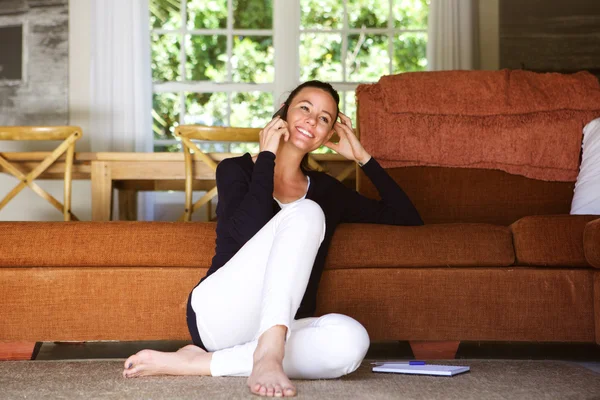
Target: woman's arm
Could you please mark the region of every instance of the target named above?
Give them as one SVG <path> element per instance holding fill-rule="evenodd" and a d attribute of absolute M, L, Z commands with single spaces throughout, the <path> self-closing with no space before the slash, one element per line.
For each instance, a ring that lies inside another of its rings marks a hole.
<path fill-rule="evenodd" d="M 218 218 L 225 222 L 230 234 L 238 243 L 243 245 L 259 231 L 273 216 L 273 201 L 272 196 L 273 190 L 274 166 L 275 154 L 269 151 L 261 151 L 255 163 L 250 182 L 248 182 L 248 178 L 239 164 L 225 160 L 218 165 L 216 172 L 216 179 L 218 194 Z"/>
<path fill-rule="evenodd" d="M 401 187 L 396 183 L 373 157 L 361 167 L 365 173 L 377 189 L 381 197 L 380 201 L 368 198 L 360 194 L 341 185 L 345 193 L 341 194 L 344 198 L 344 211 L 342 215 L 342 222 L 374 223 L 379 224 L 402 225 L 423 225 L 423 222 L 418 212 L 413 204 Z"/>
<path fill-rule="evenodd" d="M 286 141 L 290 138 L 286 122 L 276 115 L 259 133 L 259 145 L 260 151 L 254 166 L 252 175 L 249 183 L 247 176 L 238 164 L 225 161 L 221 162 L 217 168 L 216 174 L 217 188 L 219 196 L 218 217 L 225 221 L 231 235 L 239 244 L 243 245 L 259 231 L 273 216 L 274 162 L 281 138 Z"/>
<path fill-rule="evenodd" d="M 345 157 L 358 163 L 377 189 L 382 199 L 378 201 L 367 198 L 354 191 L 348 189 L 341 184 L 336 186 L 341 190 L 340 195 L 344 204 L 344 211 L 342 217 L 342 222 L 357 222 L 402 225 L 424 225 L 421 217 L 408 197 L 399 186 L 379 164 L 376 160 L 369 155 L 356 137 L 350 118 L 340 113 L 341 123 L 336 122 L 334 127 L 340 138 L 338 143 L 329 142 L 324 145 L 329 147 Z"/>

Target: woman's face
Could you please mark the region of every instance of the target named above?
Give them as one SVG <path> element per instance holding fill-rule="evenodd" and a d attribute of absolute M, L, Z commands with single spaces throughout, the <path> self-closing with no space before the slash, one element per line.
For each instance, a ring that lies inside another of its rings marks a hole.
<path fill-rule="evenodd" d="M 307 152 L 309 152 L 316 149 L 329 140 L 333 132 L 334 120 L 337 114 L 337 104 L 329 93 L 319 88 L 306 87 L 299 92 L 293 99 L 288 108 L 287 117 L 288 128 L 290 135 L 289 141 L 297 147 Z"/>

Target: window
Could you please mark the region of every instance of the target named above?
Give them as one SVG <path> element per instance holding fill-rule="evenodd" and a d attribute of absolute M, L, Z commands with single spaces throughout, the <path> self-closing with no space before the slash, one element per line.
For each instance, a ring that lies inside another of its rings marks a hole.
<path fill-rule="evenodd" d="M 383 75 L 407 71 L 423 70 L 426 66 L 427 17 L 429 0 L 150 0 L 150 24 L 152 29 L 153 125 L 155 151 L 177 151 L 181 148 L 173 135 L 174 127 L 180 124 L 194 124 L 262 127 L 270 120 L 276 106 L 285 99 L 284 95 L 302 80 L 319 79 L 332 83 L 341 93 L 341 110 L 354 119 L 355 115 L 354 90 L 359 83 L 376 81 Z M 205 143 L 201 147 L 208 151 L 256 151 L 252 146 Z"/>

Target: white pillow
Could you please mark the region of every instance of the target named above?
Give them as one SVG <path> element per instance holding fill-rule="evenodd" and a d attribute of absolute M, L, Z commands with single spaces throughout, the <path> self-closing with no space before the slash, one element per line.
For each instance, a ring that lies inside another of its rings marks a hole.
<path fill-rule="evenodd" d="M 583 132 L 583 149 L 582 160 L 577 180 L 575 185 L 574 194 L 571 206 L 571 214 L 585 214 L 600 215 L 600 117 L 592 121 L 585 126 Z"/>

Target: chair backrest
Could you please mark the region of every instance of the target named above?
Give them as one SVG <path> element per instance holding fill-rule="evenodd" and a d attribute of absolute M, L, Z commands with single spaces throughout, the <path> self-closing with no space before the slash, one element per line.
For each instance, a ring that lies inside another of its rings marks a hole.
<path fill-rule="evenodd" d="M 0 210 L 23 189 L 27 186 L 63 213 L 64 221 L 77 220 L 71 211 L 71 194 L 72 168 L 76 141 L 82 137 L 82 131 L 80 127 L 74 126 L 0 126 L 0 140 L 23 141 L 49 141 L 60 140 L 61 142 L 43 161 L 26 175 L 8 161 L 0 154 L 0 167 L 17 178 L 20 182 L 0 201 Z M 44 173 L 62 154 L 66 154 L 64 172 L 64 205 L 33 181 Z"/>
<path fill-rule="evenodd" d="M 0 140 L 36 141 L 45 140 L 43 141 L 54 140 L 66 140 L 72 136 L 74 137 L 73 141 L 81 138 L 82 134 L 81 128 L 77 126 L 0 126 Z"/>
<path fill-rule="evenodd" d="M 175 136 L 196 140 L 218 141 L 231 142 L 259 142 L 259 136 L 261 129 L 257 128 L 227 127 L 219 127 L 196 125 L 182 125 L 175 128 Z"/>
<path fill-rule="evenodd" d="M 194 211 L 206 203 L 208 218 L 210 220 L 212 212 L 211 209 L 211 201 L 217 194 L 217 190 L 216 185 L 197 201 L 192 204 L 193 168 L 193 160 L 202 161 L 215 171 L 217 167 L 217 163 L 196 144 L 191 140 L 196 140 L 226 142 L 259 142 L 260 128 L 219 127 L 196 125 L 180 125 L 175 128 L 175 136 L 180 138 L 182 142 L 185 162 L 185 207 L 184 212 L 179 220 L 189 222 Z"/>

